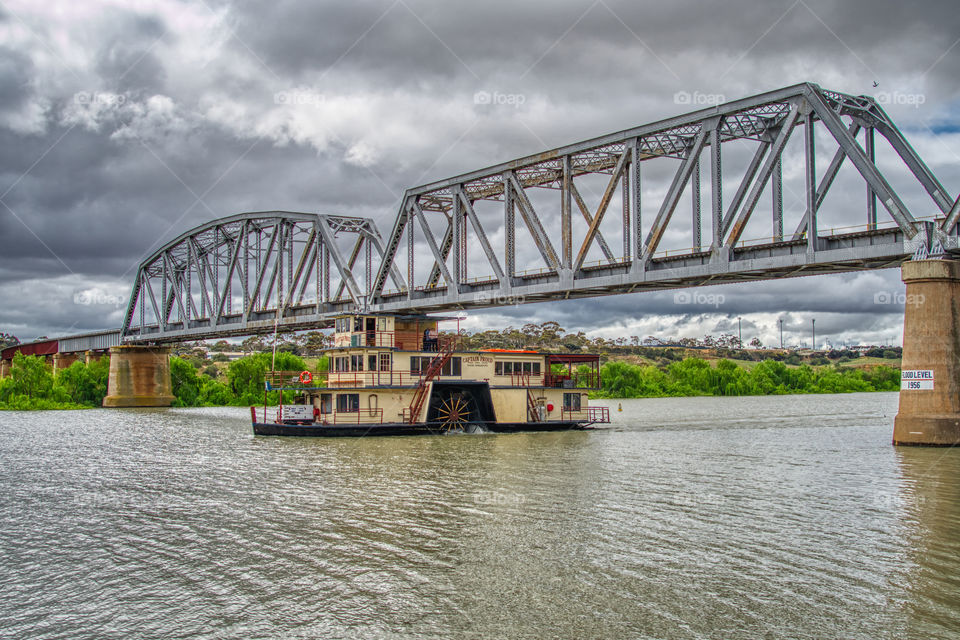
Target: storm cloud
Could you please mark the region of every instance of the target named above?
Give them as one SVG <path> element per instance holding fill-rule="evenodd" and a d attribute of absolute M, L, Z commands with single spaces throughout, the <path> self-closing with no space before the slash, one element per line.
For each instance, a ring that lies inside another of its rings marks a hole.
<path fill-rule="evenodd" d="M 27 338 L 117 327 L 137 264 L 165 241 L 215 217 L 253 210 L 296 210 L 369 216 L 387 233 L 405 188 L 687 111 L 677 94 L 733 99 L 807 80 L 847 93 L 888 96 L 887 110 L 954 198 L 960 185 L 960 45 L 960 18 L 953 3 L 848 1 L 714 2 L 593 1 L 449 3 L 396 0 L 354 2 L 233 2 L 162 0 L 41 3 L 9 0 L 0 5 L 0 330 Z M 903 289 L 896 270 L 702 288 L 686 301 L 669 291 L 471 312 L 466 325 L 475 328 L 557 319 L 567 330 L 584 330 L 608 337 L 627 335 L 695 336 L 729 331 L 740 316 L 745 336 L 777 343 L 781 318 L 792 342 L 801 342 L 813 317 L 820 335 L 844 342 L 888 342 L 899 339 Z M 861 184 L 847 189 L 843 173 L 829 196 L 821 227 L 863 223 L 865 198 Z M 653 203 L 668 185 L 652 173 L 644 195 Z M 932 214 L 930 200 L 906 195 L 914 215 Z M 500 104 L 476 104 L 478 91 L 515 97 Z M 798 206 L 787 167 L 786 210 Z M 682 246 L 684 227 L 679 224 L 664 241 Z M 890 181 L 899 189 L 910 178 L 891 167 Z M 746 152 L 731 151 L 730 163 L 745 162 Z"/>

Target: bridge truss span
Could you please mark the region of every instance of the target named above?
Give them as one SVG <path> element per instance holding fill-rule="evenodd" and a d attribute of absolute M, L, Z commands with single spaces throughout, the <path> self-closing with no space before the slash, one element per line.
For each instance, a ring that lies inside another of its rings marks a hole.
<path fill-rule="evenodd" d="M 247 213 L 216 220 L 191 230 L 163 246 L 140 264 L 121 332 L 125 342 L 160 342 L 267 333 L 280 324 L 283 331 L 325 326 L 328 317 L 340 309 L 366 306 L 373 275 L 383 255 L 383 241 L 373 220 L 358 217 L 276 211 Z M 391 275 L 396 286 L 405 286 L 395 269 Z"/>
<path fill-rule="evenodd" d="M 140 265 L 121 332 L 123 342 L 167 342 L 327 327 L 335 314 L 357 312 L 423 313 L 899 266 L 915 251 L 959 253 L 960 199 L 953 199 L 874 98 L 832 92 L 807 82 L 595 138 L 406 190 L 386 240 L 368 218 L 288 212 L 253 212 L 213 221 L 183 234 L 154 253 Z"/>
<path fill-rule="evenodd" d="M 387 244 L 385 259 L 374 281 L 373 305 L 384 310 L 433 310 L 487 306 L 729 282 L 896 266 L 921 243 L 939 242 L 947 250 L 956 250 L 959 207 L 874 99 L 824 90 L 808 82 L 533 155 L 406 191 Z M 845 164 L 860 185 L 858 228 L 826 230 L 824 201 Z M 922 201 L 920 217 L 911 212 L 898 188 L 894 187 L 877 162 L 877 132 L 888 142 L 902 171 L 913 180 L 912 202 Z M 408 289 L 391 291 L 386 283 L 393 268 L 405 273 Z M 784 201 L 792 201 L 794 209 L 790 218 Z M 691 213 L 679 216 L 682 201 Z M 833 156 L 824 163 L 824 149 Z"/>

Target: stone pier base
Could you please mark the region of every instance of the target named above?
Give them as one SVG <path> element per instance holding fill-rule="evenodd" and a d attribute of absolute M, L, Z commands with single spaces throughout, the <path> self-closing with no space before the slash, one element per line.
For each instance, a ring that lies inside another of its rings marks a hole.
<path fill-rule="evenodd" d="M 110 365 L 108 383 L 108 393 L 103 402 L 103 407 L 169 407 L 174 400 L 169 359 L 169 348 L 150 346 L 117 346 L 110 349 Z"/>
<path fill-rule="evenodd" d="M 960 262 L 945 260 L 921 260 L 905 262 L 902 267 L 902 278 L 906 285 L 902 371 L 933 371 L 933 388 L 900 389 L 899 411 L 895 419 L 893 441 L 894 445 L 919 445 L 950 446 L 960 444 Z"/>
<path fill-rule="evenodd" d="M 81 354 L 75 353 L 58 353 L 53 355 L 53 370 L 55 374 L 69 366 L 80 359 Z"/>

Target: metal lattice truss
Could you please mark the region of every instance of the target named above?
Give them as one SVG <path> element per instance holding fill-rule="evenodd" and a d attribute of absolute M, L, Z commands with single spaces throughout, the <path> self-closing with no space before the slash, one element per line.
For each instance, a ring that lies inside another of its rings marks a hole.
<path fill-rule="evenodd" d="M 147 340 L 156 342 L 272 332 L 276 323 L 284 330 L 323 327 L 327 317 L 339 310 L 366 307 L 373 275 L 383 257 L 383 242 L 374 222 L 366 218 L 286 212 L 254 212 L 216 220 L 181 235 L 140 264 L 121 333 L 127 341 Z M 406 286 L 395 269 L 392 274 L 395 287 Z"/>
<path fill-rule="evenodd" d="M 826 91 L 813 84 L 801 84 L 598 138 L 407 190 L 386 247 L 386 255 L 374 281 L 372 305 L 383 311 L 467 308 L 787 276 L 896 266 L 920 243 L 939 241 L 948 249 L 957 248 L 956 230 L 960 209 L 874 99 Z M 818 233 L 818 212 L 842 165 L 850 162 L 865 186 L 865 225 L 855 232 Z M 933 222 L 915 219 L 875 162 L 875 133 L 884 137 L 933 202 Z M 788 142 L 801 136 L 805 209 L 794 232 L 784 233 L 784 165 Z M 641 219 L 641 184 L 643 163 L 664 158 L 674 159 L 673 174 L 660 199 L 653 220 Z M 690 236 L 687 250 L 662 252 L 662 240 L 677 224 L 675 213 L 684 194 L 692 204 L 692 217 L 682 223 Z M 752 142 L 750 164 L 736 175 L 722 163 L 726 146 Z M 743 241 L 743 233 L 760 208 L 772 223 L 764 242 Z M 816 163 L 817 133 L 836 142 L 836 152 L 828 166 L 818 174 Z M 596 208 L 588 206 L 581 183 L 588 174 L 602 175 L 605 183 Z M 517 271 L 518 241 L 535 250 L 542 261 L 534 271 Z M 496 201 L 503 215 L 489 230 L 482 223 L 477 208 L 483 201 Z M 485 274 L 471 278 L 467 272 L 467 247 L 483 252 Z M 429 272 L 416 283 L 417 243 L 426 243 Z M 385 283 L 395 268 L 405 272 L 409 288 L 390 291 Z M 701 164 L 709 163 L 709 202 L 701 203 Z M 534 207 L 534 196 L 546 189 L 556 194 L 546 210 Z M 612 219 L 621 243 L 612 248 L 600 227 L 609 229 Z M 889 219 L 878 220 L 877 200 Z M 574 221 L 586 231 L 575 238 Z M 731 195 L 728 185 L 735 179 L 738 185 Z M 496 247 L 490 240 L 494 234 L 502 239 Z"/>
<path fill-rule="evenodd" d="M 327 326 L 333 314 L 353 311 L 422 312 L 490 306 L 896 266 L 915 251 L 958 251 L 959 207 L 873 98 L 826 91 L 813 84 L 801 84 L 590 140 L 408 190 L 385 244 L 371 219 L 282 212 L 252 213 L 216 220 L 178 237 L 141 264 L 122 328 L 123 340 L 159 342 L 253 334 Z M 820 230 L 824 199 L 844 166 L 862 190 L 856 214 L 865 224 L 853 230 Z M 915 218 L 876 161 L 876 133 L 888 142 L 928 215 Z M 785 231 L 785 198 L 790 170 L 803 187 L 789 191 L 798 210 Z M 817 172 L 817 139 L 837 149 L 824 170 Z M 769 229 L 759 241 L 743 239 L 758 223 Z M 675 215 L 681 202 L 690 202 L 691 218 Z M 750 158 L 737 171 L 737 152 Z M 682 235 L 686 249 L 669 245 Z"/>

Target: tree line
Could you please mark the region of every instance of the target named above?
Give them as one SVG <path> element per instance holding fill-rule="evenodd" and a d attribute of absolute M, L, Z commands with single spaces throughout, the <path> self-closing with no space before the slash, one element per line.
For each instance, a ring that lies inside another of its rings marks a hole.
<path fill-rule="evenodd" d="M 868 368 L 854 368 L 837 365 L 816 367 L 805 364 L 793 368 L 775 360 L 765 360 L 748 369 L 726 359 L 717 360 L 715 366 L 700 358 L 686 358 L 663 367 L 631 364 L 623 361 L 609 361 L 601 367 L 601 390 L 593 393 L 594 398 L 641 398 L 646 397 L 770 395 L 804 393 L 838 393 L 884 391 L 897 391 L 900 387 L 900 371 L 884 365 Z"/>
<path fill-rule="evenodd" d="M 107 392 L 109 358 L 104 357 L 88 364 L 80 360 L 55 373 L 43 357 L 18 354 L 13 358 L 9 377 L 0 380 L 0 409 L 11 410 L 75 409 L 100 407 Z M 222 406 L 251 406 L 265 403 L 276 404 L 279 400 L 279 392 L 270 392 L 265 399 L 264 380 L 273 363 L 273 353 L 259 353 L 232 361 L 220 372 L 213 374 L 200 370 L 188 360 L 180 357 L 171 357 L 170 364 L 175 407 Z M 302 357 L 286 352 L 277 352 L 276 357 L 276 370 L 302 371 L 308 368 Z M 318 364 L 318 370 L 325 370 L 327 361 L 324 357 Z M 293 392 L 285 392 L 285 402 L 290 400 Z"/>

